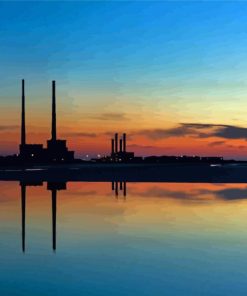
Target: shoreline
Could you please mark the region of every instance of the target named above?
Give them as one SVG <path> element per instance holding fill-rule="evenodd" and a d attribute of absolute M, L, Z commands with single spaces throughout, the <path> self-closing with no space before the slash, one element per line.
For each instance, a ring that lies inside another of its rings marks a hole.
<path fill-rule="evenodd" d="M 129 182 L 167 182 L 222 183 L 247 183 L 247 164 L 243 163 L 221 164 L 170 164 L 105 164 L 96 163 L 92 164 L 42 165 L 36 165 L 24 167 L 10 167 L 0 168 L 0 181 L 40 182 L 67 182 L 71 181 L 98 182 L 114 182 L 118 181 Z"/>

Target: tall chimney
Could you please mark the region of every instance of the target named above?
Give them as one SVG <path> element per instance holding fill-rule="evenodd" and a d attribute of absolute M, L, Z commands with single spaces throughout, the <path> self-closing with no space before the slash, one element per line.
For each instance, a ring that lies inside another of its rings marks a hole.
<path fill-rule="evenodd" d="M 123 146 L 123 141 L 124 140 L 120 139 L 120 152 L 124 151 L 123 150 L 122 148 Z"/>
<path fill-rule="evenodd" d="M 115 133 L 115 153 L 118 153 L 118 133 Z"/>
<path fill-rule="evenodd" d="M 56 141 L 56 82 L 54 81 L 52 81 L 52 140 L 55 141 Z"/>
<path fill-rule="evenodd" d="M 114 155 L 114 139 L 111 139 L 111 155 Z"/>
<path fill-rule="evenodd" d="M 25 145 L 26 143 L 26 136 L 25 119 L 25 82 L 23 78 L 22 80 L 22 104 L 21 121 L 21 145 Z"/>
<path fill-rule="evenodd" d="M 126 152 L 126 133 L 124 133 L 123 136 L 123 152 Z"/>

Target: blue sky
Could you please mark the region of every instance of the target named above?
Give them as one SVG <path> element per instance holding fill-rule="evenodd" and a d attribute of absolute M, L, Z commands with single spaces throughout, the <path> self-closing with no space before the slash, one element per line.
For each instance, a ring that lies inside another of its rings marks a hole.
<path fill-rule="evenodd" d="M 92 2 L 48 2 L 17 2 L 0 2 L 0 86 L 1 90 L 0 97 L 3 108 L 11 107 L 14 112 L 11 119 L 17 123 L 19 119 L 16 114 L 19 105 L 20 79 L 26 78 L 32 120 L 36 118 L 44 128 L 48 127 L 47 119 L 49 115 L 50 81 L 54 78 L 58 83 L 60 110 L 65 122 L 72 124 L 72 119 L 80 126 L 91 126 L 94 131 L 99 123 L 81 118 L 94 117 L 103 112 L 107 113 L 122 112 L 128 115 L 130 120 L 127 126 L 129 130 L 134 129 L 137 124 L 144 128 L 165 128 L 184 122 L 196 122 L 218 124 L 235 124 L 247 127 L 246 117 L 247 71 L 247 32 L 247 2 L 157 2 L 151 1 L 139 2 Z M 108 132 L 112 125 L 122 128 L 126 123 L 112 122 L 105 128 Z"/>

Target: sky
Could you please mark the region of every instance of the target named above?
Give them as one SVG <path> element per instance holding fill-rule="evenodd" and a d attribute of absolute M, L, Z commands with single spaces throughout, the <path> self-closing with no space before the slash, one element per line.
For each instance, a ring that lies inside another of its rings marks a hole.
<path fill-rule="evenodd" d="M 0 2 L 0 154 L 17 153 L 20 140 L 20 118 L 21 78 L 26 80 L 26 105 L 27 143 L 45 143 L 50 138 L 51 112 L 51 80 L 57 80 L 57 121 L 59 138 L 67 139 L 69 148 L 76 151 L 78 157 L 101 155 L 108 154 L 111 146 L 110 139 L 115 132 L 126 132 L 128 139 L 128 150 L 133 151 L 138 155 L 220 155 L 226 158 L 247 159 L 247 24 L 246 20 L 247 2 L 192 2 L 120 1 L 110 2 L 50 1 L 36 2 Z"/>

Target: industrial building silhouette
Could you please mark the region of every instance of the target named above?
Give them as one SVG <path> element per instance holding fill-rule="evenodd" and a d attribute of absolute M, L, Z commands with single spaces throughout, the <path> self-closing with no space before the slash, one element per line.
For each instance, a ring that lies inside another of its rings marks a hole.
<path fill-rule="evenodd" d="M 111 153 L 110 160 L 114 162 L 127 162 L 133 160 L 135 156 L 134 153 L 135 152 L 127 152 L 126 149 L 127 144 L 126 133 L 123 133 L 122 138 L 121 137 L 118 142 L 118 138 L 118 133 L 115 133 L 115 137 L 112 139 L 111 140 Z"/>
<path fill-rule="evenodd" d="M 52 80 L 52 111 L 51 134 L 51 138 L 47 142 L 47 148 L 44 148 L 42 144 L 27 144 L 26 141 L 25 111 L 25 82 L 23 78 L 22 83 L 22 100 L 21 123 L 21 143 L 19 147 L 19 157 L 21 161 L 26 162 L 72 162 L 74 159 L 74 151 L 69 151 L 66 145 L 66 140 L 57 139 L 56 116 L 56 82 Z"/>
<path fill-rule="evenodd" d="M 56 82 L 52 80 L 52 98 L 51 103 L 52 110 L 51 115 L 51 138 L 47 140 L 47 146 L 43 148 L 43 144 L 30 144 L 26 142 L 26 126 L 25 122 L 26 118 L 25 107 L 25 82 L 23 78 L 22 82 L 21 103 L 21 142 L 19 146 L 19 155 L 0 156 L 0 165 L 7 165 L 44 164 L 78 163 L 86 162 L 113 163 L 152 163 L 156 164 L 163 163 L 218 163 L 227 162 L 221 157 L 211 157 L 189 156 L 184 155 L 182 156 L 169 156 L 165 155 L 159 156 L 149 156 L 145 157 L 139 156 L 135 156 L 134 152 L 127 151 L 127 136 L 124 132 L 120 138 L 117 132 L 111 139 L 110 148 L 110 152 L 108 156 L 106 156 L 85 161 L 81 159 L 75 159 L 74 152 L 68 149 L 66 140 L 57 138 L 56 111 Z"/>

